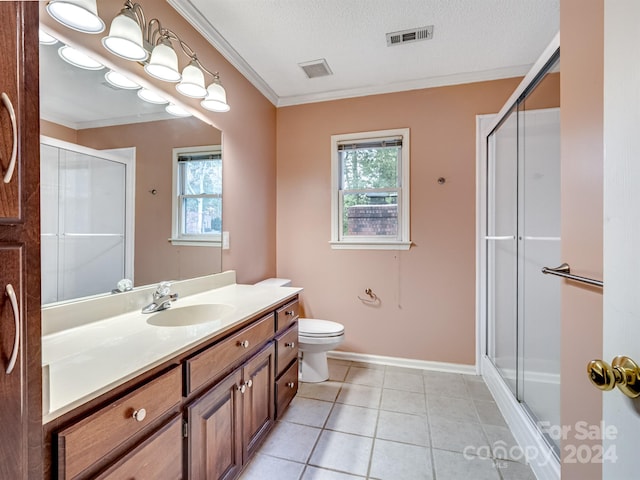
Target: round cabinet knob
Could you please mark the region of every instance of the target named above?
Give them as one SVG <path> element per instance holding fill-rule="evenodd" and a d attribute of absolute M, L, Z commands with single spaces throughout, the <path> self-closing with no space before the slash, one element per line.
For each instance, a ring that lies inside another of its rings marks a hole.
<path fill-rule="evenodd" d="M 295 383 L 293 382 L 289 382 L 285 385 L 288 387 L 292 389 L 295 387 Z"/>
<path fill-rule="evenodd" d="M 252 379 L 250 379 L 246 382 L 246 386 L 249 388 L 250 388 L 253 386 L 253 382 Z"/>
<path fill-rule="evenodd" d="M 238 386 L 237 385 L 237 390 L 241 392 L 240 393 L 244 394 L 246 390 L 246 383 L 245 385 L 244 383 Z"/>
<path fill-rule="evenodd" d="M 587 367 L 589 378 L 593 385 L 601 390 L 606 391 L 612 390 L 616 385 L 627 397 L 634 398 L 640 396 L 640 369 L 636 363 L 628 357 L 624 356 L 616 356 L 610 365 L 602 360 L 598 359 L 590 361 Z"/>
<path fill-rule="evenodd" d="M 249 346 L 249 342 L 248 340 L 244 340 L 244 341 L 239 342 L 239 346 L 243 347 L 244 348 L 248 348 Z"/>
<path fill-rule="evenodd" d="M 142 408 L 133 412 L 132 417 L 138 422 L 142 422 L 146 417 L 146 409 Z"/>
<path fill-rule="evenodd" d="M 293 310 L 289 310 L 291 311 L 285 311 L 285 315 L 289 316 L 293 316 L 295 315 L 295 311 Z"/>
<path fill-rule="evenodd" d="M 288 347 L 293 349 L 294 347 L 295 349 L 295 342 L 287 342 L 289 343 L 285 343 L 285 347 Z"/>

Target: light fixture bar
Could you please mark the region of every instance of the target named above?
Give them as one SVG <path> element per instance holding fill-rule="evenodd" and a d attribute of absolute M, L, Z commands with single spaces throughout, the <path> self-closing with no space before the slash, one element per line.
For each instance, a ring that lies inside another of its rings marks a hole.
<path fill-rule="evenodd" d="M 229 111 L 229 106 L 226 99 L 226 92 L 220 81 L 219 74 L 208 69 L 200 62 L 195 51 L 173 31 L 162 26 L 160 20 L 155 17 L 147 22 L 142 5 L 131 0 L 125 0 L 123 9 L 112 19 L 108 35 L 102 39 L 103 46 L 114 55 L 133 61 L 142 62 L 145 70 L 150 76 L 165 81 L 177 83 L 176 88 L 180 94 L 193 98 L 201 98 L 203 108 L 218 112 Z M 52 17 L 70 28 L 90 33 L 98 33 L 104 30 L 105 26 L 97 13 L 96 0 L 48 0 L 47 11 Z M 176 41 L 189 60 L 189 64 L 180 72 L 178 58 L 173 46 Z M 213 82 L 205 88 L 204 73 L 213 77 Z"/>

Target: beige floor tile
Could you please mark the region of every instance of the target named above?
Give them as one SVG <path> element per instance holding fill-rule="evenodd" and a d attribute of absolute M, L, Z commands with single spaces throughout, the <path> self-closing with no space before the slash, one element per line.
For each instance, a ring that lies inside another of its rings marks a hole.
<path fill-rule="evenodd" d="M 382 439 L 422 446 L 426 446 L 430 445 L 428 422 L 426 416 L 381 410 L 379 416 L 376 437 Z"/>
<path fill-rule="evenodd" d="M 371 464 L 370 478 L 382 480 L 429 480 L 433 479 L 431 461 L 431 454 L 429 448 L 425 447 L 404 444 L 382 440 L 376 440 L 374 447 Z"/>
<path fill-rule="evenodd" d="M 366 436 L 373 437 L 376 430 L 379 409 L 372 409 L 358 406 L 342 404 L 336 404 L 333 409 L 325 426 L 326 429 Z"/>
<path fill-rule="evenodd" d="M 373 441 L 372 438 L 325 430 L 321 435 L 309 461 L 310 465 L 327 468 L 333 470 L 363 476 L 367 474 Z"/>

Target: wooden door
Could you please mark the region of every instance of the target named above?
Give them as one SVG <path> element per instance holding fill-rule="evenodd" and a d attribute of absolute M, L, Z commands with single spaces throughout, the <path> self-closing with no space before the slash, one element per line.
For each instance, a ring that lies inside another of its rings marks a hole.
<path fill-rule="evenodd" d="M 3 54 L 0 71 L 0 373 L 0 478 L 15 480 L 42 478 L 42 430 L 40 294 L 39 151 L 39 123 L 38 2 L 5 1 L 0 3 L 0 17 L 2 21 L 0 32 L 0 48 Z"/>
<path fill-rule="evenodd" d="M 249 360 L 243 369 L 243 378 L 246 388 L 243 394 L 243 461 L 246 462 L 259 445 L 260 441 L 268 432 L 274 420 L 274 367 L 275 351 L 274 344 L 270 343 L 268 347 L 264 349 Z"/>
<path fill-rule="evenodd" d="M 194 480 L 219 480 L 236 478 L 242 468 L 241 401 L 242 371 L 238 369 L 188 407 L 188 478 Z"/>

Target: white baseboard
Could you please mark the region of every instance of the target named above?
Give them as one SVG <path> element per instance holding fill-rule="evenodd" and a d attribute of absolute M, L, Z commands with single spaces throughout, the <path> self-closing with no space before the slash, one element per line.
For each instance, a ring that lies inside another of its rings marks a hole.
<path fill-rule="evenodd" d="M 331 351 L 326 354 L 330 358 L 353 361 L 384 365 L 425 370 L 430 370 L 451 373 L 477 375 L 476 365 L 469 365 L 440 362 L 417 360 L 404 358 L 365 354 L 341 351 Z"/>
<path fill-rule="evenodd" d="M 511 431 L 521 450 L 528 453 L 527 458 L 531 459 L 529 463 L 538 480 L 560 480 L 560 464 L 541 434 L 512 393 L 492 363 L 487 357 L 483 357 L 481 367 L 482 375 L 484 380 L 493 396 Z"/>

